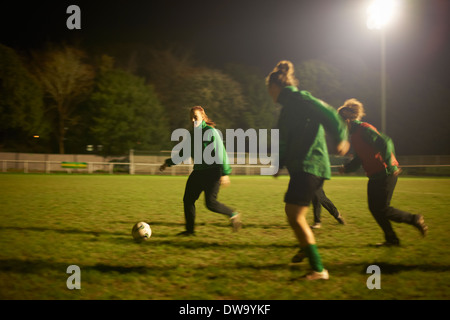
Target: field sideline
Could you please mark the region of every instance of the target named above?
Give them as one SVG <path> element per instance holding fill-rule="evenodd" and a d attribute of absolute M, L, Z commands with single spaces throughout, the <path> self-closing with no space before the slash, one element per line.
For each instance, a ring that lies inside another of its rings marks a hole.
<path fill-rule="evenodd" d="M 330 273 L 330 281 L 305 282 L 301 277 L 310 270 L 307 261 L 297 265 L 290 264 L 290 258 L 298 250 L 294 236 L 285 219 L 283 197 L 289 177 L 231 176 L 231 186 L 220 191 L 219 200 L 243 213 L 243 229 L 233 234 L 226 218 L 205 209 L 202 195 L 197 204 L 196 237 L 178 238 L 177 233 L 184 230 L 182 199 L 187 176 L 162 176 L 35 174 L 0 174 L 0 299 L 73 299 L 246 300 L 358 299 L 450 299 L 450 214 L 450 178 L 400 178 L 392 202 L 395 207 L 414 213 L 422 213 L 429 228 L 429 235 L 423 239 L 415 228 L 402 224 L 393 224 L 402 244 L 400 248 L 376 248 L 372 245 L 385 239 L 367 208 L 366 189 L 367 177 L 335 177 L 325 183 L 324 190 L 346 219 L 347 225 L 339 226 L 326 210 L 322 208 L 322 228 L 314 232 L 324 264 Z M 134 243 L 131 237 L 131 228 L 136 221 L 149 221 L 153 231 L 152 238 L 143 244 Z M 69 265 L 78 265 L 81 271 L 81 289 L 69 290 L 66 285 L 69 275 L 66 271 Z M 381 289 L 367 289 L 366 282 L 369 276 L 366 268 L 375 264 L 381 269 Z M 307 218 L 312 224 L 313 218 L 311 211 Z"/>

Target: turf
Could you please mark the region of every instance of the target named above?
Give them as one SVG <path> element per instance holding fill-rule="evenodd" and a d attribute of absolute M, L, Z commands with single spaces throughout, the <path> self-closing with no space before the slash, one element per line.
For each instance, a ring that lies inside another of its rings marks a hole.
<path fill-rule="evenodd" d="M 385 239 L 367 208 L 366 195 L 367 178 L 361 177 L 334 177 L 324 185 L 325 192 L 346 218 L 347 225 L 340 226 L 326 210 L 322 209 L 322 228 L 314 231 L 323 263 L 330 273 L 330 280 L 307 282 L 302 277 L 310 270 L 307 261 L 296 265 L 290 264 L 290 259 L 297 250 L 297 244 L 285 218 L 283 197 L 288 181 L 288 177 L 232 176 L 230 186 L 219 191 L 219 200 L 243 213 L 243 229 L 238 233 L 232 233 L 226 217 L 206 210 L 202 195 L 197 204 L 196 236 L 187 238 L 175 236 L 184 229 L 182 199 L 187 176 L 0 174 L 0 299 L 102 299 L 216 300 L 223 299 L 248 300 L 345 299 L 450 299 L 450 250 L 449 245 L 450 223 L 449 208 L 450 178 L 400 178 L 392 202 L 395 207 L 414 213 L 422 213 L 429 227 L 429 235 L 423 239 L 415 228 L 404 224 L 393 224 L 402 244 L 400 248 L 377 248 L 372 245 Z M 131 239 L 131 228 L 136 221 L 149 221 L 153 232 L 151 240 L 138 244 Z M 78 265 L 81 271 L 81 289 L 68 290 L 66 283 L 70 275 L 66 272 L 69 265 Z M 371 274 L 366 273 L 369 265 L 378 265 L 381 271 L 381 289 L 368 289 L 366 283 Z M 312 212 L 307 219 L 312 223 Z"/>

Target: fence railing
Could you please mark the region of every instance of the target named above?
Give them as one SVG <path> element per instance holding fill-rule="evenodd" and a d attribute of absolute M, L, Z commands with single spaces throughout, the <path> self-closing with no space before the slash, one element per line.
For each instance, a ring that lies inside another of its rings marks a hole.
<path fill-rule="evenodd" d="M 109 162 L 99 162 L 91 161 L 83 162 L 81 166 L 74 162 L 72 167 L 68 167 L 66 162 L 62 161 L 40 160 L 0 160 L 1 166 L 1 172 L 42 173 L 83 173 L 92 174 L 96 173 L 119 174 L 148 174 L 152 175 L 156 174 L 173 175 L 189 175 L 193 168 L 193 165 L 182 164 L 166 168 L 162 174 L 159 170 L 160 164 L 151 163 Z M 401 166 L 405 174 L 420 175 L 435 175 L 450 176 L 450 165 L 413 165 L 409 164 Z M 261 175 L 261 168 L 268 168 L 268 165 L 256 165 L 232 164 L 232 175 Z M 332 172 L 337 173 L 340 165 L 331 165 Z"/>
<path fill-rule="evenodd" d="M 177 175 L 188 175 L 193 169 L 193 165 L 182 164 L 166 168 L 162 174 L 159 170 L 161 164 L 143 163 L 115 162 L 83 162 L 84 166 L 74 166 L 70 168 L 62 161 L 20 160 L 0 160 L 1 166 L 1 172 L 44 173 L 56 173 L 60 172 L 73 173 L 86 173 L 90 174 L 97 173 L 102 173 L 117 174 L 121 173 L 128 174 L 154 174 Z M 259 174 L 261 168 L 266 168 L 270 166 L 258 165 L 231 165 L 233 169 L 233 174 L 254 175 Z"/>

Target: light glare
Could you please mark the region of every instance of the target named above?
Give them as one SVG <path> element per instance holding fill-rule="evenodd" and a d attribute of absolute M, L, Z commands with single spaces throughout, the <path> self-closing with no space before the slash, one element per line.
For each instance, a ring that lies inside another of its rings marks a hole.
<path fill-rule="evenodd" d="M 395 13 L 396 9 L 398 5 L 397 1 L 393 0 L 374 0 L 367 10 L 368 17 L 367 20 L 367 27 L 370 29 L 380 29 L 386 25 L 392 18 Z"/>

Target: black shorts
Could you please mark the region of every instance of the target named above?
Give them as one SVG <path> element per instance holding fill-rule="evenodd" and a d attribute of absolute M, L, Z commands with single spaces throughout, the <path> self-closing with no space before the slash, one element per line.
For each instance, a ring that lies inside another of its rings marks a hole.
<path fill-rule="evenodd" d="M 302 206 L 309 206 L 317 190 L 318 190 L 322 187 L 324 182 L 324 178 L 318 177 L 314 175 L 304 172 L 290 174 L 290 179 L 288 189 L 285 195 L 284 202 L 290 204 Z"/>

